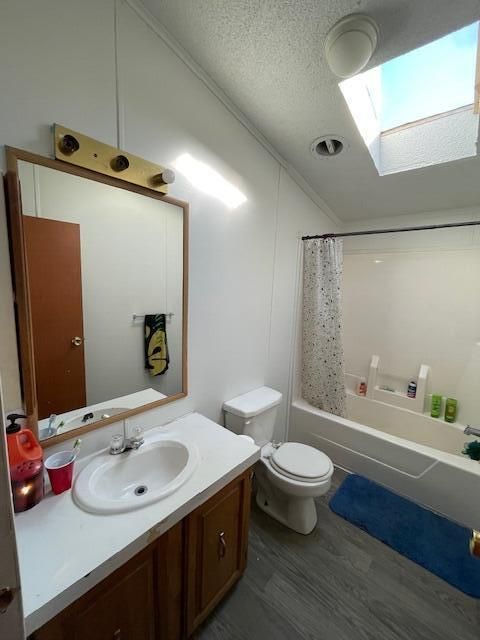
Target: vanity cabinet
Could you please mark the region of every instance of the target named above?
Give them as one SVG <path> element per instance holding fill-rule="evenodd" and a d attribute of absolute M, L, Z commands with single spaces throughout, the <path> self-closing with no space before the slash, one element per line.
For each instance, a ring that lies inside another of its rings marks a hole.
<path fill-rule="evenodd" d="M 180 640 L 191 635 L 241 576 L 246 566 L 251 487 L 251 471 L 247 470 L 150 545 L 63 611 L 31 636 L 29 640 Z"/>

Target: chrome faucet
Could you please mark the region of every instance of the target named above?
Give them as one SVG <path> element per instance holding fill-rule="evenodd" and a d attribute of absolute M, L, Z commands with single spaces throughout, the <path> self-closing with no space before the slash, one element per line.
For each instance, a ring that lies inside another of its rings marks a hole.
<path fill-rule="evenodd" d="M 480 428 L 470 427 L 472 426 L 468 425 L 467 426 L 464 430 L 464 434 L 467 435 L 471 435 L 475 436 L 480 437 Z"/>
<path fill-rule="evenodd" d="M 58 427 L 55 426 L 56 418 L 57 420 L 57 415 L 52 413 L 49 417 L 48 426 L 46 430 L 46 437 L 49 437 L 57 435 L 57 431 Z"/>
<path fill-rule="evenodd" d="M 144 444 L 143 429 L 139 426 L 134 429 L 132 437 L 127 437 L 126 421 L 124 419 L 123 424 L 123 434 L 118 434 L 111 437 L 109 453 L 112 455 L 117 455 L 130 450 L 137 450 Z"/>

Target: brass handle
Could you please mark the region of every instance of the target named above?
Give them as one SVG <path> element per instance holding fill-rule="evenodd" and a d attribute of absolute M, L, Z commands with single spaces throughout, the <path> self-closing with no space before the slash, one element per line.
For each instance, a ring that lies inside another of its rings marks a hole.
<path fill-rule="evenodd" d="M 5 587 L 0 589 L 0 614 L 4 614 L 13 600 L 15 592 L 15 590 L 9 587 Z"/>
<path fill-rule="evenodd" d="M 224 558 L 226 554 L 227 544 L 226 546 L 225 534 L 222 530 L 219 534 L 219 543 L 218 554 L 220 559 Z"/>
<path fill-rule="evenodd" d="M 81 346 L 83 344 L 83 340 L 81 337 L 77 336 L 76 336 L 72 338 L 71 342 L 72 346 L 77 347 Z"/>
<path fill-rule="evenodd" d="M 470 543 L 470 550 L 471 554 L 480 558 L 480 531 L 474 530 L 472 530 L 472 533 Z"/>

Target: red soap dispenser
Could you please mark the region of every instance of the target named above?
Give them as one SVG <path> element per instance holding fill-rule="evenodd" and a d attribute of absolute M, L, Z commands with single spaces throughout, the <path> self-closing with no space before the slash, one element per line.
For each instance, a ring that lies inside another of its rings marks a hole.
<path fill-rule="evenodd" d="M 14 508 L 15 512 L 25 511 L 36 505 L 44 497 L 43 451 L 32 432 L 28 428 L 23 428 L 16 421 L 27 417 L 20 414 L 11 414 L 6 417 L 10 422 L 6 429 L 10 474 Z"/>

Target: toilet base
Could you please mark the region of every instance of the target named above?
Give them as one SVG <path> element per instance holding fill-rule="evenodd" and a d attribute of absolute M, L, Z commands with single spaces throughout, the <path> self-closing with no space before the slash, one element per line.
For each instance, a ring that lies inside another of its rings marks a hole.
<path fill-rule="evenodd" d="M 318 519 L 314 500 L 312 497 L 301 497 L 280 495 L 280 492 L 270 485 L 267 489 L 260 481 L 257 488 L 256 502 L 258 507 L 272 517 L 286 526 L 300 534 L 307 535 L 311 533 L 315 527 Z"/>

